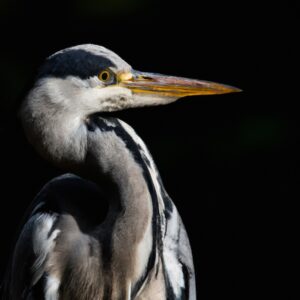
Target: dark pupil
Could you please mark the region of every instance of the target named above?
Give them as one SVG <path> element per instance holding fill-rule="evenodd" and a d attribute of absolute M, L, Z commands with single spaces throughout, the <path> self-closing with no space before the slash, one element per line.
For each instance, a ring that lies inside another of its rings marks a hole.
<path fill-rule="evenodd" d="M 107 80 L 109 76 L 107 72 L 103 72 L 101 76 L 102 80 L 105 81 Z"/>

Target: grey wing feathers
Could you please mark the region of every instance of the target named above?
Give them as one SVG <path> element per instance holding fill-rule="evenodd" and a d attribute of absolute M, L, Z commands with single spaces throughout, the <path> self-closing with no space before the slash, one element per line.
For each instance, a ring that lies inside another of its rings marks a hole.
<path fill-rule="evenodd" d="M 32 216 L 24 226 L 15 247 L 9 273 L 8 275 L 6 286 L 6 294 L 2 299 L 11 300 L 23 299 L 28 300 L 33 300 L 38 299 L 33 295 L 39 292 L 32 289 L 39 287 L 39 282 L 42 278 L 45 272 L 45 262 L 49 252 L 54 245 L 54 240 L 59 231 L 51 229 L 56 218 L 54 215 L 37 213 L 37 214 Z"/>
<path fill-rule="evenodd" d="M 47 183 L 33 201 L 24 217 L 22 226 L 17 239 L 12 256 L 9 262 L 4 281 L 1 290 L 1 299 L 6 300 L 35 300 L 44 298 L 45 278 L 47 275 L 45 272 L 45 265 L 47 254 L 51 252 L 55 244 L 55 240 L 59 232 L 55 226 L 56 220 L 63 209 L 59 204 L 64 203 L 61 198 L 67 201 L 68 199 L 79 200 L 83 198 L 82 194 L 87 194 L 91 201 L 95 198 L 99 197 L 98 190 L 94 188 L 91 184 L 71 174 L 65 174 L 54 179 Z"/>
<path fill-rule="evenodd" d="M 195 278 L 192 254 L 188 237 L 185 228 L 176 208 L 172 201 L 170 199 L 170 212 L 166 220 L 166 233 L 164 239 L 164 265 L 166 276 L 166 281 L 168 294 L 167 299 L 186 300 L 196 300 L 195 282 Z"/>
<path fill-rule="evenodd" d="M 179 237 L 178 241 L 179 249 L 178 257 L 183 269 L 186 287 L 185 287 L 188 300 L 196 300 L 196 292 L 195 275 L 193 261 L 192 253 L 190 243 L 183 223 L 180 217 L 179 225 L 180 223 L 179 230 Z"/>

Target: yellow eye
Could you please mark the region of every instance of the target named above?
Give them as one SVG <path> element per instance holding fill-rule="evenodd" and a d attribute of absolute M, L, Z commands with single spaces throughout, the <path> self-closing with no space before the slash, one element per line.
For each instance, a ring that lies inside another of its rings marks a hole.
<path fill-rule="evenodd" d="M 103 71 L 101 71 L 98 75 L 98 77 L 101 81 L 106 82 L 110 80 L 111 79 L 111 75 L 109 71 L 105 70 Z"/>

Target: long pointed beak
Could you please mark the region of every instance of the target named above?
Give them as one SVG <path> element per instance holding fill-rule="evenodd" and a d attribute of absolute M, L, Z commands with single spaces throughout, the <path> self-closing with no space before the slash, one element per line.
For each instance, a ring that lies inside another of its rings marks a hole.
<path fill-rule="evenodd" d="M 179 98 L 187 96 L 206 95 L 224 94 L 227 93 L 240 92 L 241 90 L 235 87 L 231 86 L 207 81 L 197 80 L 179 77 L 169 76 L 158 74 L 141 72 L 135 71 L 130 72 L 132 73 L 126 73 L 120 74 L 119 79 L 119 84 L 132 90 L 133 94 L 150 94 L 163 97 L 175 98 Z"/>

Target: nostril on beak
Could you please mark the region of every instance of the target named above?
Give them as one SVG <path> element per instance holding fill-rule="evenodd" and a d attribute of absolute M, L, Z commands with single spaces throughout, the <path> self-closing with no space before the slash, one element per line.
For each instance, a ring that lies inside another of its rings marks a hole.
<path fill-rule="evenodd" d="M 142 79 L 148 80 L 152 80 L 153 78 L 149 76 L 141 76 Z"/>

